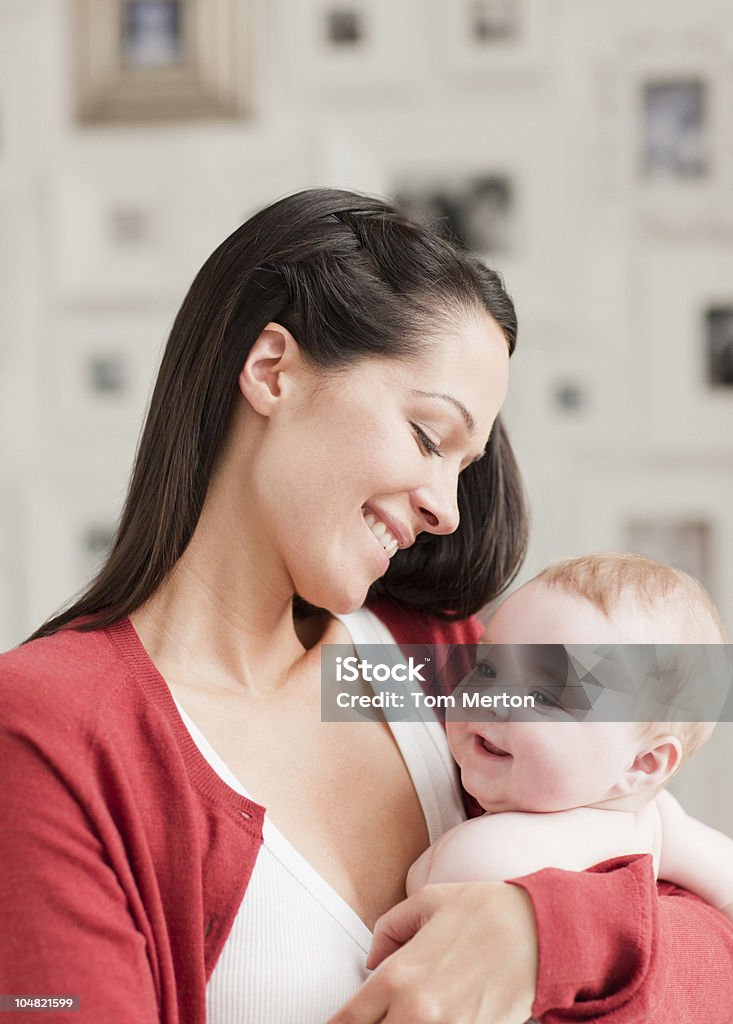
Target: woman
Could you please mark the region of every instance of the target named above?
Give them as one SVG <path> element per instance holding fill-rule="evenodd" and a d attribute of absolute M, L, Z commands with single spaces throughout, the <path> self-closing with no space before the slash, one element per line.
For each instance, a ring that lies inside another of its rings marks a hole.
<path fill-rule="evenodd" d="M 567 1006 L 574 1020 L 616 1008 L 616 1020 L 634 1020 L 680 966 L 675 953 L 692 939 L 714 950 L 719 964 L 673 1019 L 690 1021 L 706 997 L 730 990 L 733 940 L 713 911 L 677 898 L 658 913 L 651 871 L 632 859 L 597 875 L 538 874 L 517 885 L 438 886 L 403 903 L 406 870 L 423 849 L 462 814 L 453 776 L 432 733 L 401 741 L 385 723 L 320 723 L 320 645 L 476 639 L 472 613 L 506 587 L 524 555 L 525 521 L 517 469 L 498 417 L 517 329 L 513 308 L 496 274 L 375 200 L 340 191 L 313 190 L 279 201 L 236 230 L 204 264 L 178 314 L 164 355 L 115 544 L 106 564 L 82 597 L 2 660 L 4 798 L 0 854 L 8 870 L 3 905 L 3 991 L 80 995 L 81 1020 L 153 1022 L 317 1021 L 444 1020 L 514 1021 Z M 381 926 L 370 966 L 417 931 L 417 935 L 363 986 L 370 928 L 394 904 Z M 553 898 L 576 909 L 570 923 L 549 910 Z M 655 924 L 653 938 L 630 926 L 640 913 Z"/>

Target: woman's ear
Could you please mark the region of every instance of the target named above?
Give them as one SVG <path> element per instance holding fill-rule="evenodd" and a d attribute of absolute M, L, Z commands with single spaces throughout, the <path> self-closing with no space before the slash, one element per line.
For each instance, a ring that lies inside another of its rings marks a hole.
<path fill-rule="evenodd" d="M 626 770 L 618 788 L 624 795 L 636 793 L 646 789 L 657 789 L 664 785 L 679 767 L 682 757 L 682 747 L 679 739 L 671 734 L 652 738 L 642 750 L 637 754 L 632 763 Z"/>
<path fill-rule="evenodd" d="M 300 359 L 300 352 L 298 344 L 290 332 L 278 323 L 270 322 L 265 327 L 253 345 L 238 378 L 239 390 L 255 411 L 264 416 L 270 416 L 282 395 L 284 378 L 293 371 Z"/>

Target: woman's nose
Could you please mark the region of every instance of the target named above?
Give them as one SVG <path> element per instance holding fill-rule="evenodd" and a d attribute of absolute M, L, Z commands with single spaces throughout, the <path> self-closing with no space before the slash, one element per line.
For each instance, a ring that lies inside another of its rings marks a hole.
<path fill-rule="evenodd" d="M 460 521 L 457 492 L 457 478 L 450 488 L 444 486 L 440 488 L 421 489 L 414 493 L 414 501 L 421 523 L 421 529 L 431 533 L 440 535 L 454 533 L 458 526 Z"/>

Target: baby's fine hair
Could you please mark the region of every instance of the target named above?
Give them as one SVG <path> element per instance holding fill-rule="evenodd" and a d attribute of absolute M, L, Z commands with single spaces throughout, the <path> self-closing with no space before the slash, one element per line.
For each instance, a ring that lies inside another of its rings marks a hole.
<path fill-rule="evenodd" d="M 699 707 L 718 708 L 725 701 L 731 680 L 731 662 L 726 633 L 714 603 L 699 581 L 683 571 L 634 553 L 605 552 L 566 560 L 550 565 L 535 577 L 545 584 L 585 598 L 610 619 L 630 600 L 640 606 L 643 613 L 638 620 L 640 635 L 628 638 L 628 643 L 646 643 L 655 645 L 657 667 L 662 670 L 665 683 L 665 700 L 677 707 L 697 707 L 699 711 L 689 716 L 700 718 Z M 672 733 L 682 742 L 684 760 L 706 742 L 714 728 L 715 721 L 651 722 L 650 731 Z M 708 649 L 703 645 L 726 645 Z"/>

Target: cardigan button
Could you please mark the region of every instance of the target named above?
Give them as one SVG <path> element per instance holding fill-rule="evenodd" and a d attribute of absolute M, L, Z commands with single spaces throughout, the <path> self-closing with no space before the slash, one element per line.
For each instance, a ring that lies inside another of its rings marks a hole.
<path fill-rule="evenodd" d="M 243 810 L 240 812 L 243 817 L 247 819 L 251 819 L 252 817 L 251 813 Z"/>
<path fill-rule="evenodd" d="M 212 915 L 205 923 L 204 934 L 205 937 L 208 937 L 211 931 L 213 923 L 215 919 Z"/>

